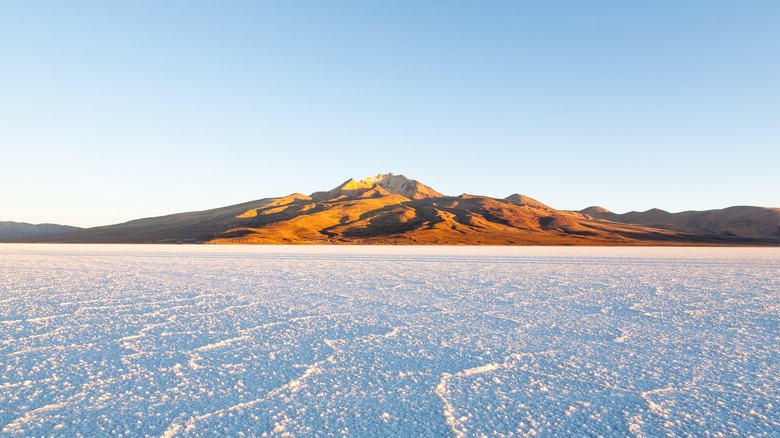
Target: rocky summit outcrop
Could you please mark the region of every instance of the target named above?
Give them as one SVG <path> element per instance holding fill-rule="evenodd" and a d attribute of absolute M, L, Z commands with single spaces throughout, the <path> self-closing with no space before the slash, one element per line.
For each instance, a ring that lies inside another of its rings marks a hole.
<path fill-rule="evenodd" d="M 618 215 L 600 207 L 593 207 L 580 211 L 557 210 L 527 196 L 515 194 L 503 199 L 474 195 L 447 196 L 415 180 L 389 173 L 358 180 L 350 179 L 330 190 L 263 199 L 216 209 L 135 220 L 126 223 L 45 236 L 32 236 L 21 240 L 44 242 L 134 243 L 286 244 L 383 244 L 554 245 L 780 245 L 776 210 L 756 207 L 738 207 L 710 212 L 692 212 L 673 214 L 661 211 Z"/>
<path fill-rule="evenodd" d="M 413 199 L 417 200 L 445 196 L 430 187 L 423 184 L 415 180 L 407 178 L 402 175 L 382 174 L 360 180 L 350 179 L 330 191 L 322 192 L 316 192 L 312 195 L 312 199 L 318 200 L 335 199 L 340 196 L 351 197 L 378 197 L 393 194 L 401 195 L 409 199 Z"/>

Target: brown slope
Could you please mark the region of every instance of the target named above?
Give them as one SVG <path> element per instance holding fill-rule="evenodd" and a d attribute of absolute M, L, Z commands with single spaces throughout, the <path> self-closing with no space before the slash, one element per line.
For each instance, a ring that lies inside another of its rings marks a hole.
<path fill-rule="evenodd" d="M 365 215 L 385 209 L 390 206 L 399 206 L 409 199 L 395 194 L 372 197 L 347 197 L 340 195 L 335 198 L 317 201 L 305 200 L 296 201 L 280 210 L 262 211 L 252 220 L 248 220 L 239 226 L 227 230 L 221 237 L 212 240 L 208 243 L 249 243 L 253 244 L 270 243 L 348 243 L 350 239 L 340 235 L 337 230 L 346 224 L 351 224 L 351 228 L 358 228 L 365 223 Z"/>
<path fill-rule="evenodd" d="M 279 205 L 287 203 L 294 199 L 311 199 L 305 195 L 294 194 L 280 198 L 268 198 L 230 206 L 202 211 L 173 214 L 164 216 L 140 219 L 113 225 L 96 227 L 60 234 L 25 238 L 23 242 L 86 243 L 202 243 L 222 235 L 226 229 L 238 226 L 247 219 L 240 217 L 250 211 L 265 208 L 275 208 Z"/>

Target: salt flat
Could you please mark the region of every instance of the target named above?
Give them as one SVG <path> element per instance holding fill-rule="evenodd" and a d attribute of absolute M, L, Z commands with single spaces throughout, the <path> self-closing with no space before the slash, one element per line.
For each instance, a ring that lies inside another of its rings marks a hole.
<path fill-rule="evenodd" d="M 169 436 L 349 435 L 356 436 L 604 435 L 779 436 L 780 428 L 780 250 L 725 248 L 549 248 L 423 247 L 0 245 L 0 429 L 2 435 Z"/>

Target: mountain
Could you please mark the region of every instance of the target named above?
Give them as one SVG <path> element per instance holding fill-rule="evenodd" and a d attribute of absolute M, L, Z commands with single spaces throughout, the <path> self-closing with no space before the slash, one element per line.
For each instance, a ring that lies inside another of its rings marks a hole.
<path fill-rule="evenodd" d="M 722 228 L 715 226 L 678 226 L 671 220 L 648 220 L 641 223 L 596 207 L 577 212 L 557 210 L 527 196 L 516 193 L 504 199 L 473 195 L 447 196 L 415 180 L 390 173 L 359 180 L 350 179 L 330 190 L 263 199 L 216 209 L 141 219 L 115 225 L 91 228 L 62 234 L 26 237 L 19 240 L 45 242 L 122 243 L 296 244 L 457 244 L 482 245 L 682 245 L 687 244 L 780 245 L 780 235 L 761 214 L 771 216 L 775 210 L 755 207 L 754 218 L 761 218 L 760 225 L 746 224 L 739 234 L 735 225 Z M 719 218 L 712 216 L 710 220 L 716 222 Z"/>
<path fill-rule="evenodd" d="M 0 241 L 18 239 L 27 237 L 57 234 L 65 233 L 73 231 L 80 230 L 81 228 L 63 225 L 53 224 L 32 224 L 20 222 L 0 221 Z"/>
<path fill-rule="evenodd" d="M 616 214 L 600 207 L 590 207 L 581 211 L 581 213 L 615 222 L 637 224 L 691 233 L 701 234 L 724 235 L 755 239 L 773 238 L 780 239 L 780 208 L 769 208 L 746 206 L 736 206 L 723 209 L 703 211 L 688 211 L 677 213 L 672 213 L 657 209 L 653 209 L 642 212 L 631 212 L 623 214 Z"/>

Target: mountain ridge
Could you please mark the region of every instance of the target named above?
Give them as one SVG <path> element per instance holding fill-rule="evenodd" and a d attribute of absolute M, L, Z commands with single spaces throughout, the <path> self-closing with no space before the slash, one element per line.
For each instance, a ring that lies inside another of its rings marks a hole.
<path fill-rule="evenodd" d="M 35 236 L 59 234 L 79 230 L 83 228 L 78 227 L 48 223 L 36 224 L 32 224 L 24 222 L 0 221 L 0 239 L 7 239 L 22 238 L 28 236 Z"/>
<path fill-rule="evenodd" d="M 502 199 L 476 195 L 447 196 L 418 181 L 404 176 L 388 173 L 357 180 L 350 178 L 332 189 L 306 195 L 298 193 L 274 198 L 266 198 L 214 209 L 138 219 L 120 224 L 77 230 L 59 234 L 25 236 L 5 241 L 92 243 L 199 243 L 222 244 L 383 244 L 546 245 L 780 245 L 780 209 L 756 207 L 732 207 L 704 212 L 670 213 L 655 209 L 640 213 L 615 214 L 601 207 L 590 207 L 580 211 L 557 210 L 532 198 L 517 193 Z"/>
<path fill-rule="evenodd" d="M 714 234 L 727 234 L 744 237 L 753 237 L 758 238 L 770 236 L 780 238 L 780 208 L 773 208 L 749 206 L 734 206 L 726 208 L 701 211 L 690 210 L 677 213 L 671 213 L 662 209 L 654 208 L 641 212 L 634 211 L 621 214 L 611 212 L 605 209 L 601 211 L 595 210 L 591 207 L 581 211 L 593 216 L 616 222 L 638 224 L 671 229 Z"/>

